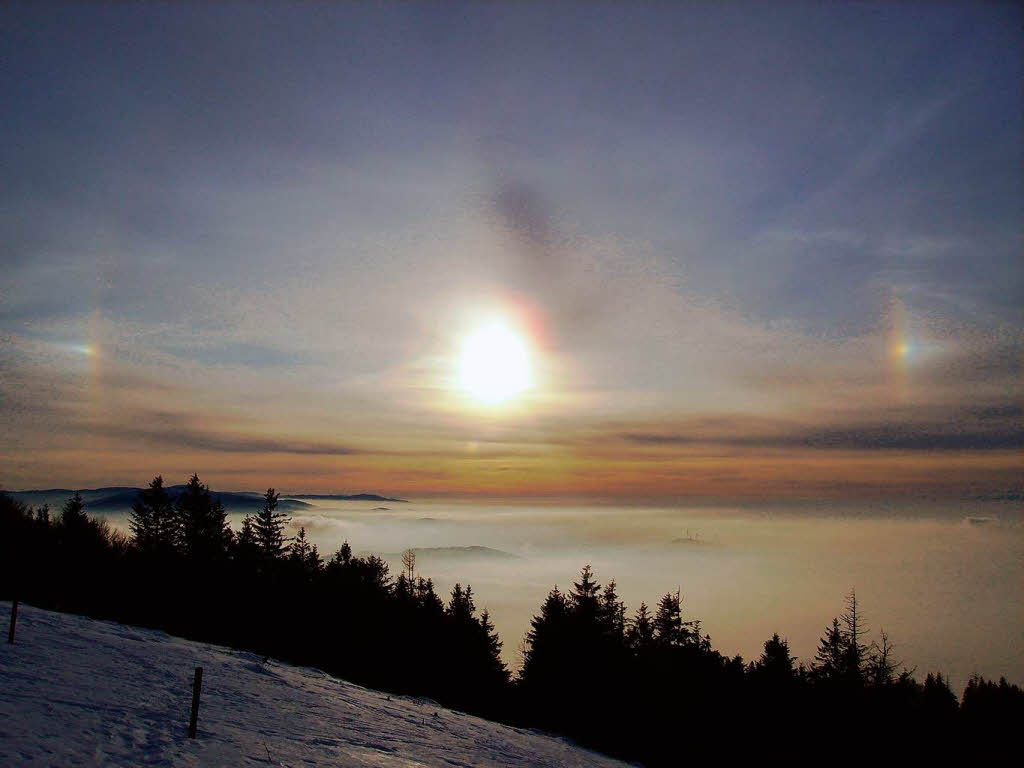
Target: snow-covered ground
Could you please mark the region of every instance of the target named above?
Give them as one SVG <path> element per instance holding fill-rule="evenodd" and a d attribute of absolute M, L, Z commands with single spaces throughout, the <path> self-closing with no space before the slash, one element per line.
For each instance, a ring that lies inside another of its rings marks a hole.
<path fill-rule="evenodd" d="M 317 670 L 286 665 L 222 647 L 188 641 L 162 633 L 19 605 L 16 644 L 5 644 L 11 604 L 0 601 L 0 753 L 0 765 L 91 765 L 456 766 L 623 766 L 619 762 L 540 733 L 505 726 L 443 708 L 429 701 L 389 695 L 333 678 Z M 186 738 L 194 667 L 204 668 L 197 739 Z"/>

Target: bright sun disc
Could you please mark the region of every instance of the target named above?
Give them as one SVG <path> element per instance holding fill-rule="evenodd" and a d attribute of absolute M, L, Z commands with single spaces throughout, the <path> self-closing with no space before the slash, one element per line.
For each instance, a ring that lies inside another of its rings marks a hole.
<path fill-rule="evenodd" d="M 477 330 L 464 341 L 459 371 L 459 383 L 461 388 L 479 400 L 491 404 L 501 403 L 530 387 L 530 371 L 528 351 L 523 339 L 507 326 L 497 323 Z"/>

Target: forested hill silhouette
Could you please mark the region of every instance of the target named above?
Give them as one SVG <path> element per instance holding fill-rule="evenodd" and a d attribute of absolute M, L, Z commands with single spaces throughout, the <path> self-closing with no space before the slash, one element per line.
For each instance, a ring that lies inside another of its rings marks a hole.
<path fill-rule="evenodd" d="M 81 490 L 55 488 L 49 489 L 14 491 L 7 492 L 13 499 L 32 506 L 46 504 L 56 507 L 78 492 L 91 509 L 112 512 L 121 512 L 129 510 L 143 488 L 117 486 Z M 282 510 L 295 511 L 314 507 L 301 499 L 321 500 L 408 503 L 407 500 L 370 493 L 342 494 L 321 494 L 292 493 L 280 495 L 279 506 Z M 211 491 L 212 495 L 219 498 L 222 504 L 230 511 L 248 511 L 258 509 L 262 503 L 262 494 L 254 492 Z M 175 498 L 186 489 L 185 484 L 166 487 L 167 492 Z"/>
<path fill-rule="evenodd" d="M 78 493 L 86 503 L 91 504 L 98 499 L 120 494 L 124 492 L 137 493 L 143 489 L 136 487 L 114 486 L 91 489 L 73 489 L 59 488 L 13 491 L 3 491 L 11 498 L 21 503 L 32 506 L 39 506 L 45 504 L 55 508 L 59 507 L 68 499 Z"/>
<path fill-rule="evenodd" d="M 403 503 L 408 503 L 406 499 L 394 498 L 370 493 L 344 494 L 316 494 L 295 493 L 291 494 L 283 494 L 281 498 L 294 499 L 336 500 L 347 501 L 369 501 Z"/>
<path fill-rule="evenodd" d="M 36 506 L 46 504 L 56 507 L 78 492 L 91 509 L 112 512 L 124 512 L 131 508 L 142 488 L 136 487 L 107 487 L 103 488 L 75 490 L 71 489 L 50 489 L 7 492 L 11 497 L 28 505 Z M 325 495 L 296 493 L 280 495 L 279 508 L 285 511 L 297 511 L 314 507 L 301 499 L 363 501 L 407 503 L 406 500 L 369 493 Z M 262 494 L 254 492 L 211 491 L 211 494 L 219 499 L 228 510 L 240 512 L 258 510 L 262 503 Z M 186 485 L 175 485 L 165 488 L 172 498 L 177 498 L 185 489 Z"/>
<path fill-rule="evenodd" d="M 277 492 L 269 488 L 236 532 L 228 526 L 223 503 L 194 475 L 181 493 L 173 496 L 158 477 L 135 497 L 130 516 L 131 536 L 121 534 L 87 513 L 85 497 L 75 493 L 56 513 L 0 493 L 0 599 L 18 599 L 45 607 L 158 628 L 190 638 L 216 642 L 324 670 L 362 684 L 396 692 L 429 696 L 446 705 L 516 724 L 563 733 L 583 743 L 649 765 L 681 765 L 708 754 L 728 759 L 743 744 L 786 756 L 848 743 L 888 745 L 894 734 L 913 734 L 915 749 L 957 741 L 976 744 L 976 734 L 1008 734 L 1024 717 L 1024 692 L 1015 685 L 972 677 L 959 700 L 941 674 L 927 674 L 922 684 L 899 661 L 887 634 L 869 635 L 857 595 L 851 591 L 841 613 L 826 624 L 815 658 L 805 663 L 793 657 L 786 640 L 777 633 L 764 642 L 762 655 L 752 662 L 718 653 L 697 619 L 685 617 L 680 591 L 665 593 L 652 608 L 642 602 L 631 615 L 611 580 L 602 586 L 588 565 L 566 592 L 554 587 L 541 605 L 522 646 L 523 669 L 514 680 L 500 659 L 501 642 L 486 610 L 478 614 L 471 587 L 457 584 L 445 602 L 428 579 L 415 574 L 413 553 L 406 560 L 409 570 L 393 578 L 382 558 L 354 556 L 348 541 L 326 561 L 302 531 L 290 541 Z"/>

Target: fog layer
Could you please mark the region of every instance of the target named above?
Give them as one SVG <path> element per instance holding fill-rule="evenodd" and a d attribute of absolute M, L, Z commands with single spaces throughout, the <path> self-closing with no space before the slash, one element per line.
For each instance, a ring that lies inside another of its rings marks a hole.
<path fill-rule="evenodd" d="M 920 674 L 939 670 L 959 688 L 973 672 L 1024 682 L 1024 524 L 1019 503 L 978 502 L 971 505 L 936 505 L 820 507 L 717 507 L 503 506 L 436 501 L 407 504 L 305 500 L 315 506 L 292 517 L 292 533 L 301 525 L 326 559 L 347 539 L 356 552 L 382 554 L 397 575 L 401 550 L 418 548 L 417 569 L 445 598 L 456 581 L 472 584 L 478 608 L 489 608 L 504 643 L 504 658 L 515 669 L 519 663 L 519 647 L 533 616 L 553 584 L 568 590 L 583 564 L 592 563 L 602 584 L 613 578 L 632 615 L 642 600 L 652 606 L 664 592 L 681 588 L 686 618 L 699 618 L 718 651 L 752 660 L 774 631 L 789 639 L 793 652 L 809 665 L 825 624 L 841 612 L 844 596 L 853 587 L 874 636 L 883 628 L 897 646 L 897 656 Z M 497 552 L 453 549 L 459 547 L 489 547 Z M 123 528 L 124 518 L 112 517 L 110 521 Z M 232 515 L 236 530 L 241 516 Z"/>

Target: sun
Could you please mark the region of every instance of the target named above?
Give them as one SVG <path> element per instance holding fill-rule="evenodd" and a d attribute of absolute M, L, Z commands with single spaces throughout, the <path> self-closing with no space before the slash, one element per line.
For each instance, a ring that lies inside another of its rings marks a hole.
<path fill-rule="evenodd" d="M 502 322 L 495 322 L 478 329 L 466 338 L 462 346 L 458 379 L 460 388 L 478 401 L 491 405 L 503 403 L 525 391 L 531 384 L 529 351 L 523 336 Z"/>

